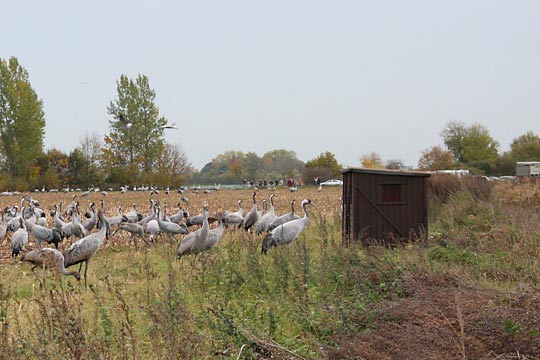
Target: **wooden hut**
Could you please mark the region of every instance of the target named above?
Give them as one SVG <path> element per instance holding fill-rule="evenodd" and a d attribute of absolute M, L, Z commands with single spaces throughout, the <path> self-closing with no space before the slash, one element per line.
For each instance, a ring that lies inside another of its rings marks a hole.
<path fill-rule="evenodd" d="M 348 245 L 350 241 L 360 240 L 366 243 L 395 243 L 399 241 L 404 241 L 427 234 L 427 190 L 426 181 L 430 174 L 424 172 L 351 168 L 342 171 L 343 177 L 343 212 L 342 223 L 344 244 Z"/>

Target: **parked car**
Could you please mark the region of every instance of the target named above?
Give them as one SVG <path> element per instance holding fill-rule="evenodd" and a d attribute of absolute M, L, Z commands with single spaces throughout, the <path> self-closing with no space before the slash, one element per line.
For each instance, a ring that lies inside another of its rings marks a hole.
<path fill-rule="evenodd" d="M 319 184 L 322 186 L 342 186 L 344 182 L 338 179 L 331 179 L 326 181 L 325 181 Z"/>

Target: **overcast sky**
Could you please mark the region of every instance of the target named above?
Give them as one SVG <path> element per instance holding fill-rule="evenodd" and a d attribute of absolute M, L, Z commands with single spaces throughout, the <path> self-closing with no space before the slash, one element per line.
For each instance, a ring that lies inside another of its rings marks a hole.
<path fill-rule="evenodd" d="M 81 134 L 96 132 L 102 135 L 108 132 L 107 104 L 116 99 L 116 83 L 122 74 L 134 79 L 139 74 L 145 74 L 157 95 L 156 102 L 161 114 L 180 128 L 166 132 L 166 141 L 182 146 L 190 162 L 198 170 L 217 155 L 228 150 L 253 151 L 260 156 L 272 149 L 294 150 L 301 161 L 307 161 L 326 151 L 334 153 L 338 161 L 345 166 L 360 166 L 360 156 L 376 150 L 384 160 L 401 159 L 408 165 L 416 166 L 422 150 L 442 143 L 440 133 L 449 121 L 483 124 L 500 144 L 500 151 L 506 151 L 514 138 L 530 130 L 540 134 L 540 1 L 455 0 L 335 1 L 302 0 L 190 1 L 22 1 L 3 1 L 0 28 L 0 58 L 7 59 L 14 56 L 29 73 L 32 86 L 43 101 L 46 119 L 45 147 L 69 152 L 78 145 Z"/>

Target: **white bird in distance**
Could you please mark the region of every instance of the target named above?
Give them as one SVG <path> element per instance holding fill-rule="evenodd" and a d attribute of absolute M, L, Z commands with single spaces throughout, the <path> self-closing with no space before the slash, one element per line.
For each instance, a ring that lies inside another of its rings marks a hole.
<path fill-rule="evenodd" d="M 162 126 L 159 127 L 162 129 L 179 129 L 176 127 L 176 123 L 173 123 L 171 124 L 168 123 Z"/>
<path fill-rule="evenodd" d="M 123 113 L 119 113 L 118 116 L 118 118 L 124 128 L 130 129 L 132 126 L 133 125 L 131 121 L 127 120 Z M 159 127 L 161 129 L 179 129 L 176 127 L 176 123 L 166 123 L 166 124 Z"/>

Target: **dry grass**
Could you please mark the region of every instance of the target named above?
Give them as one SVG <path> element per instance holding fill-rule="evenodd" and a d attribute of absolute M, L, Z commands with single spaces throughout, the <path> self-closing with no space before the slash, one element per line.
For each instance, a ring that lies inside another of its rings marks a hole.
<path fill-rule="evenodd" d="M 276 213 L 289 212 L 290 200 L 308 197 L 315 203 L 309 227 L 294 246 L 274 249 L 266 256 L 260 254 L 260 238 L 229 227 L 220 246 L 204 256 L 174 260 L 175 241 L 162 238 L 152 247 L 130 245 L 128 236 L 120 233 L 100 250 L 89 269 L 89 289 L 80 288 L 73 279 L 50 277 L 45 290 L 40 289 L 28 265 L 12 261 L 9 255 L 9 239 L 1 245 L 0 276 L 0 337 L 3 349 L 2 358 L 145 359 L 155 358 L 366 359 L 540 359 L 540 294 L 538 284 L 540 276 L 540 215 L 532 184 L 498 184 L 486 191 L 483 183 L 458 188 L 431 198 L 430 233 L 426 242 L 387 248 L 376 247 L 363 249 L 360 244 L 342 248 L 338 200 L 342 188 L 302 188 L 294 194 L 283 188 L 276 192 Z M 243 199 L 246 212 L 251 208 L 251 190 L 221 190 L 213 193 L 188 193 L 190 214 L 199 214 L 204 201 L 209 201 L 211 214 L 236 209 L 238 199 Z M 105 197 L 107 213 L 112 216 L 118 204 L 126 210 L 135 202 L 142 213 L 148 211 L 148 193 L 110 193 Z M 32 194 L 47 210 L 55 203 L 72 201 L 69 194 Z M 153 198 L 174 207 L 180 198 L 180 194 L 161 194 Z M 98 203 L 102 196 L 98 193 L 79 199 L 84 210 L 91 200 Z M 1 198 L 2 206 L 16 204 L 19 199 Z M 270 191 L 261 190 L 257 199 L 268 198 Z M 510 199 L 527 198 L 521 206 Z"/>
<path fill-rule="evenodd" d="M 540 293 L 528 286 L 520 287 L 507 291 L 500 291 L 472 285 L 461 279 L 464 274 L 451 274 L 429 273 L 427 274 L 416 274 L 406 279 L 403 285 L 408 295 L 395 301 L 385 301 L 373 305 L 356 320 L 367 327 L 366 331 L 353 338 L 337 338 L 338 346 L 330 352 L 329 358 L 387 359 L 506 359 L 521 354 L 523 359 L 540 359 L 540 338 L 538 332 L 540 321 Z"/>

